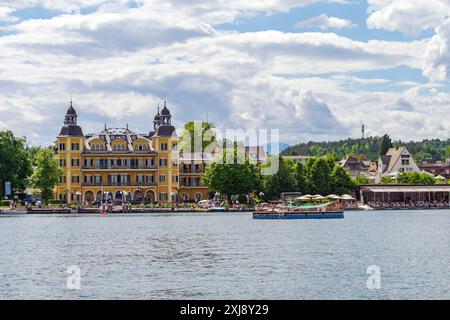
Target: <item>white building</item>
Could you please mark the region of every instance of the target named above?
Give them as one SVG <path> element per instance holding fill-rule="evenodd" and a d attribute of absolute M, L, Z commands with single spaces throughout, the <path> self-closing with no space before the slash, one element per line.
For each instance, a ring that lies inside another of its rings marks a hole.
<path fill-rule="evenodd" d="M 380 182 L 383 176 L 390 176 L 395 177 L 398 173 L 407 172 L 421 172 L 408 150 L 404 147 L 400 147 L 396 148 L 390 148 L 386 155 L 380 156 L 379 160 L 377 176 L 376 182 Z"/>

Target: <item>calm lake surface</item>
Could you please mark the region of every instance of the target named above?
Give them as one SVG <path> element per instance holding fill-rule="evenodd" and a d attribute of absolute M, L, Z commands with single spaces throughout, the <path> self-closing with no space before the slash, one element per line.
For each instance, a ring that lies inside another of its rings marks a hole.
<path fill-rule="evenodd" d="M 450 299 L 450 211 L 437 211 L 361 212 L 347 213 L 344 220 L 253 220 L 250 214 L 186 214 L 96 215 L 44 215 L 0 216 L 0 298 L 5 299 L 271 299 Z M 367 268 L 373 264 L 381 268 L 381 290 L 367 289 Z M 67 267 L 77 265 L 81 271 L 81 289 L 67 290 Z"/>

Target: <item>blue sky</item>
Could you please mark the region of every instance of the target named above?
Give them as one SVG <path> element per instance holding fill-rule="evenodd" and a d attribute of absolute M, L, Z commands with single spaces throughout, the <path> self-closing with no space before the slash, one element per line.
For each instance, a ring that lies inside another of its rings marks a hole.
<path fill-rule="evenodd" d="M 447 115 L 450 110 L 449 78 L 450 4 L 445 0 L 263 0 L 252 2 L 230 1 L 144 0 L 135 1 L 115 0 L 24 0 L 16 2 L 0 0 L 0 112 L 0 129 L 12 130 L 18 135 L 26 135 L 30 144 L 51 144 L 59 131 L 72 92 L 82 128 L 87 132 L 100 131 L 104 125 L 123 127 L 128 123 L 133 129 L 148 132 L 159 100 L 167 98 L 176 126 L 181 127 L 185 121 L 210 119 L 221 129 L 279 129 L 282 141 L 292 144 L 312 140 L 332 140 L 360 135 L 360 124 L 365 123 L 369 135 L 389 134 L 395 138 L 406 140 L 449 136 Z"/>

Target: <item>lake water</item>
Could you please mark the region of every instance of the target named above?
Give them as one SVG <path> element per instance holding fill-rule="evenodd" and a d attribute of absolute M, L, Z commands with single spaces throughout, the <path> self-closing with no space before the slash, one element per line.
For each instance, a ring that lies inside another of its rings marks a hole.
<path fill-rule="evenodd" d="M 0 298 L 5 299 L 271 299 L 450 299 L 450 211 L 440 211 L 359 212 L 347 213 L 345 219 L 331 220 L 253 220 L 250 214 L 184 214 L 96 215 L 44 215 L 0 216 Z M 71 290 L 66 287 L 69 266 L 77 266 L 80 271 L 80 290 Z M 368 266 L 380 267 L 380 289 L 367 289 Z"/>

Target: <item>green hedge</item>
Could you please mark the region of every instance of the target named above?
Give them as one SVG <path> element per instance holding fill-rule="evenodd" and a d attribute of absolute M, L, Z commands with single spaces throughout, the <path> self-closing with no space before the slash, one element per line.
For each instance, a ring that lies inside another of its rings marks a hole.
<path fill-rule="evenodd" d="M 52 199 L 47 202 L 50 204 L 62 204 L 62 201 L 58 199 Z"/>
<path fill-rule="evenodd" d="M 0 202 L 1 206 L 6 207 L 10 206 L 11 202 L 11 200 L 0 200 Z"/>

